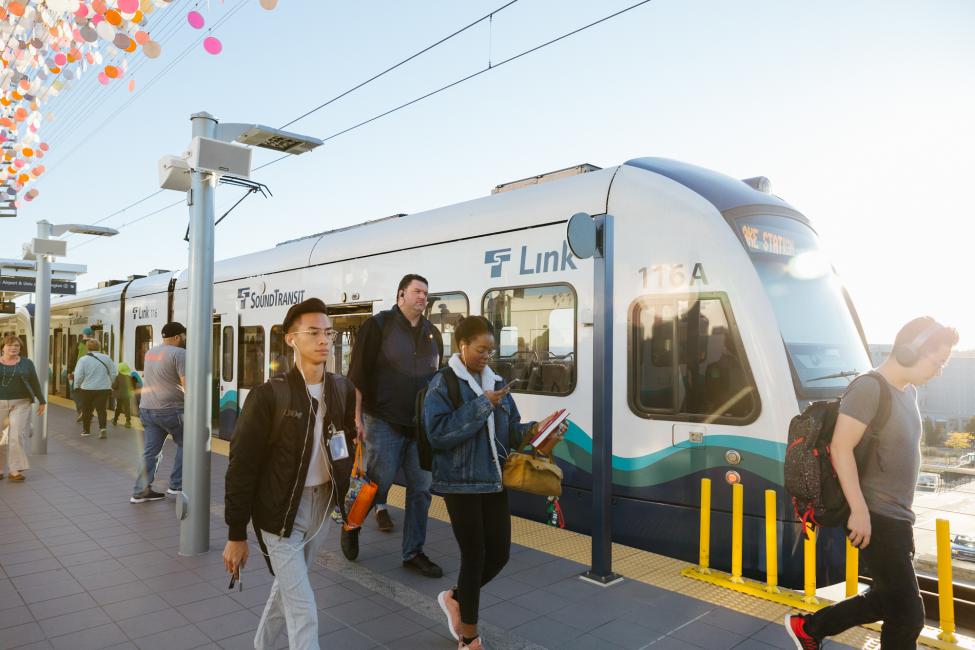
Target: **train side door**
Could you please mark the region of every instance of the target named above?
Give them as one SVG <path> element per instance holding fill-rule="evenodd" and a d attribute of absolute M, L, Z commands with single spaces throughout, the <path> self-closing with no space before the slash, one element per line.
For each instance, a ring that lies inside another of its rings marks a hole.
<path fill-rule="evenodd" d="M 213 334 L 214 338 L 213 351 L 213 382 L 216 387 L 214 402 L 216 406 L 215 411 L 218 422 L 216 429 L 220 438 L 227 440 L 231 438 L 239 410 L 236 377 L 236 315 L 218 314 L 214 317 Z"/>
<path fill-rule="evenodd" d="M 351 353 L 354 346 L 358 329 L 364 321 L 373 315 L 373 306 L 371 302 L 345 305 L 333 305 L 328 307 L 328 314 L 332 322 L 332 326 L 337 334 L 332 346 L 332 350 L 326 365 L 327 370 L 335 374 L 347 375 L 351 358 Z"/>

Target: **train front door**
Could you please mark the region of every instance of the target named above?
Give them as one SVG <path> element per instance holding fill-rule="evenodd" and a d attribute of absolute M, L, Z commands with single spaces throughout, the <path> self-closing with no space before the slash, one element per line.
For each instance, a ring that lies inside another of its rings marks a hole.
<path fill-rule="evenodd" d="M 236 378 L 236 368 L 237 358 L 235 341 L 237 316 L 225 314 L 216 314 L 213 321 L 213 384 L 215 388 L 213 398 L 214 418 L 217 422 L 215 429 L 219 438 L 227 440 L 231 438 L 238 414 L 238 398 Z"/>

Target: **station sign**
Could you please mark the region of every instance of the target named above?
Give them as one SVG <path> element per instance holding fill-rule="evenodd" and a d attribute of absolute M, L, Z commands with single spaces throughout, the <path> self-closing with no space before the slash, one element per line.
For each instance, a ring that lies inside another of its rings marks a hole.
<path fill-rule="evenodd" d="M 34 293 L 36 286 L 34 277 L 0 276 L 0 291 L 24 293 Z M 77 291 L 76 282 L 60 279 L 51 279 L 51 293 L 62 295 L 75 295 Z"/>

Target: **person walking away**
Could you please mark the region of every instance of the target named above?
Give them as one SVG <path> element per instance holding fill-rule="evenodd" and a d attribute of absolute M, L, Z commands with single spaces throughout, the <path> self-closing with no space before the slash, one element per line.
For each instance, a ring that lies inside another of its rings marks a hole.
<path fill-rule="evenodd" d="M 833 465 L 851 511 L 846 528 L 851 543 L 858 548 L 873 580 L 870 590 L 809 615 L 788 614 L 785 618 L 785 629 L 799 650 L 819 650 L 824 639 L 856 626 L 883 620 L 880 646 L 885 650 L 914 649 L 925 622 L 925 614 L 914 569 L 913 499 L 921 462 L 920 443 L 923 430 L 915 388 L 940 375 L 959 339 L 957 331 L 941 325 L 928 316 L 909 321 L 897 335 L 890 356 L 875 370 L 883 380 L 856 379 L 842 398 L 830 448 Z M 882 389 L 890 394 L 890 415 L 884 427 L 864 435 L 880 406 Z"/>
<path fill-rule="evenodd" d="M 431 473 L 420 468 L 415 435 L 415 403 L 417 395 L 439 368 L 444 350 L 440 331 L 423 315 L 427 305 L 428 281 L 420 275 L 410 274 L 402 278 L 397 289 L 397 303 L 391 309 L 372 316 L 360 326 L 350 360 L 349 378 L 356 387 L 356 420 L 359 439 L 365 446 L 368 476 L 379 485 L 375 500 L 377 525 L 381 531 L 392 531 L 393 523 L 386 508 L 388 492 L 398 471 L 402 468 L 406 484 L 406 498 L 402 544 L 402 564 L 428 577 L 440 578 L 443 570 L 423 553 L 431 498 Z M 360 528 L 343 532 L 342 549 L 347 558 L 354 559 L 358 553 L 358 537 Z"/>
<path fill-rule="evenodd" d="M 78 363 L 88 352 L 86 341 L 94 335 L 92 327 L 84 327 L 78 339 L 77 346 L 71 370 L 67 375 L 67 379 L 71 388 L 71 397 L 75 404 L 77 413 L 76 422 L 81 422 L 83 417 L 83 410 L 81 393 L 74 391 L 74 371 Z"/>
<path fill-rule="evenodd" d="M 38 401 L 37 415 L 42 417 L 46 409 L 46 397 L 42 392 L 34 365 L 28 358 L 20 356 L 22 342 L 19 337 L 13 334 L 8 334 L 2 338 L 0 353 L 0 430 L 4 431 L 0 440 L 0 480 L 4 477 L 4 471 L 9 471 L 9 480 L 17 482 L 25 481 L 24 471 L 30 468 L 26 452 L 27 438 L 30 425 L 29 419 L 31 402 Z"/>
<path fill-rule="evenodd" d="M 130 502 L 136 504 L 165 498 L 165 494 L 153 491 L 152 487 L 166 437 L 171 436 L 176 446 L 175 458 L 166 494 L 177 495 L 181 490 L 182 480 L 183 430 L 186 328 L 180 323 L 174 321 L 166 324 L 162 329 L 162 343 L 147 350 L 144 361 L 144 381 L 139 412 L 144 432 L 144 450 Z"/>
<path fill-rule="evenodd" d="M 449 631 L 458 641 L 458 650 L 484 650 L 477 628 L 480 590 L 502 570 L 509 558 L 511 541 L 511 520 L 507 491 L 502 484 L 502 467 L 509 453 L 524 446 L 537 430 L 537 422 L 523 423 L 509 386 L 487 366 L 496 346 L 492 324 L 483 316 L 468 316 L 457 325 L 454 333 L 461 350 L 450 357 L 447 367 L 434 376 L 423 402 L 424 425 L 433 454 L 433 490 L 444 497 L 453 531 L 461 552 L 461 563 L 457 586 L 439 594 L 438 601 L 447 618 Z M 458 381 L 461 404 L 456 407 L 450 396 L 449 381 Z M 564 422 L 554 435 L 557 443 L 567 428 Z"/>
<path fill-rule="evenodd" d="M 274 580 L 253 643 L 258 650 L 275 648 L 279 632 L 286 629 L 290 649 L 318 650 L 318 612 L 308 572 L 327 534 L 332 506 L 338 505 L 344 517 L 343 496 L 348 489 L 354 442 L 354 386 L 345 378 L 324 370 L 336 334 L 322 301 L 314 297 L 290 307 L 283 323 L 286 344 L 294 350 L 295 364 L 286 374 L 275 376 L 249 393 L 232 436 L 225 485 L 225 516 L 229 535 L 223 554 L 226 570 L 237 578 L 248 558 L 247 526 L 250 521 Z"/>
<path fill-rule="evenodd" d="M 118 371 L 113 361 L 106 355 L 100 352 L 100 343 L 95 339 L 87 339 L 86 344 L 87 352 L 76 364 L 74 376 L 74 389 L 81 394 L 83 437 L 91 436 L 91 421 L 93 409 L 97 414 L 100 440 L 107 438 L 107 416 L 106 409 L 112 386 Z"/>
<path fill-rule="evenodd" d="M 125 362 L 118 364 L 118 374 L 112 383 L 112 388 L 116 403 L 112 424 L 117 426 L 120 415 L 124 415 L 125 419 L 125 427 L 131 428 L 131 415 L 133 395 L 133 384 L 130 366 Z"/>
<path fill-rule="evenodd" d="M 135 412 L 138 413 L 141 406 L 141 396 L 143 388 L 143 380 L 136 370 L 132 369 L 130 375 Z"/>

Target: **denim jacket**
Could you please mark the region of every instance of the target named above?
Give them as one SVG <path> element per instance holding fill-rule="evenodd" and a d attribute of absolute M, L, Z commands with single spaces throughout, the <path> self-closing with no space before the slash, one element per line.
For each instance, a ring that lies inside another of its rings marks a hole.
<path fill-rule="evenodd" d="M 423 416 L 428 439 L 433 450 L 432 491 L 439 493 L 489 493 L 502 491 L 501 467 L 511 449 L 520 448 L 535 422 L 523 423 L 511 394 L 505 395 L 497 407 L 493 407 L 485 395 L 476 396 L 465 380 L 459 380 L 462 405 L 455 410 L 449 396 L 442 372 L 438 372 L 431 381 L 424 401 Z M 496 450 L 491 448 L 487 417 L 495 417 Z M 503 381 L 498 381 L 495 388 L 503 387 Z"/>

